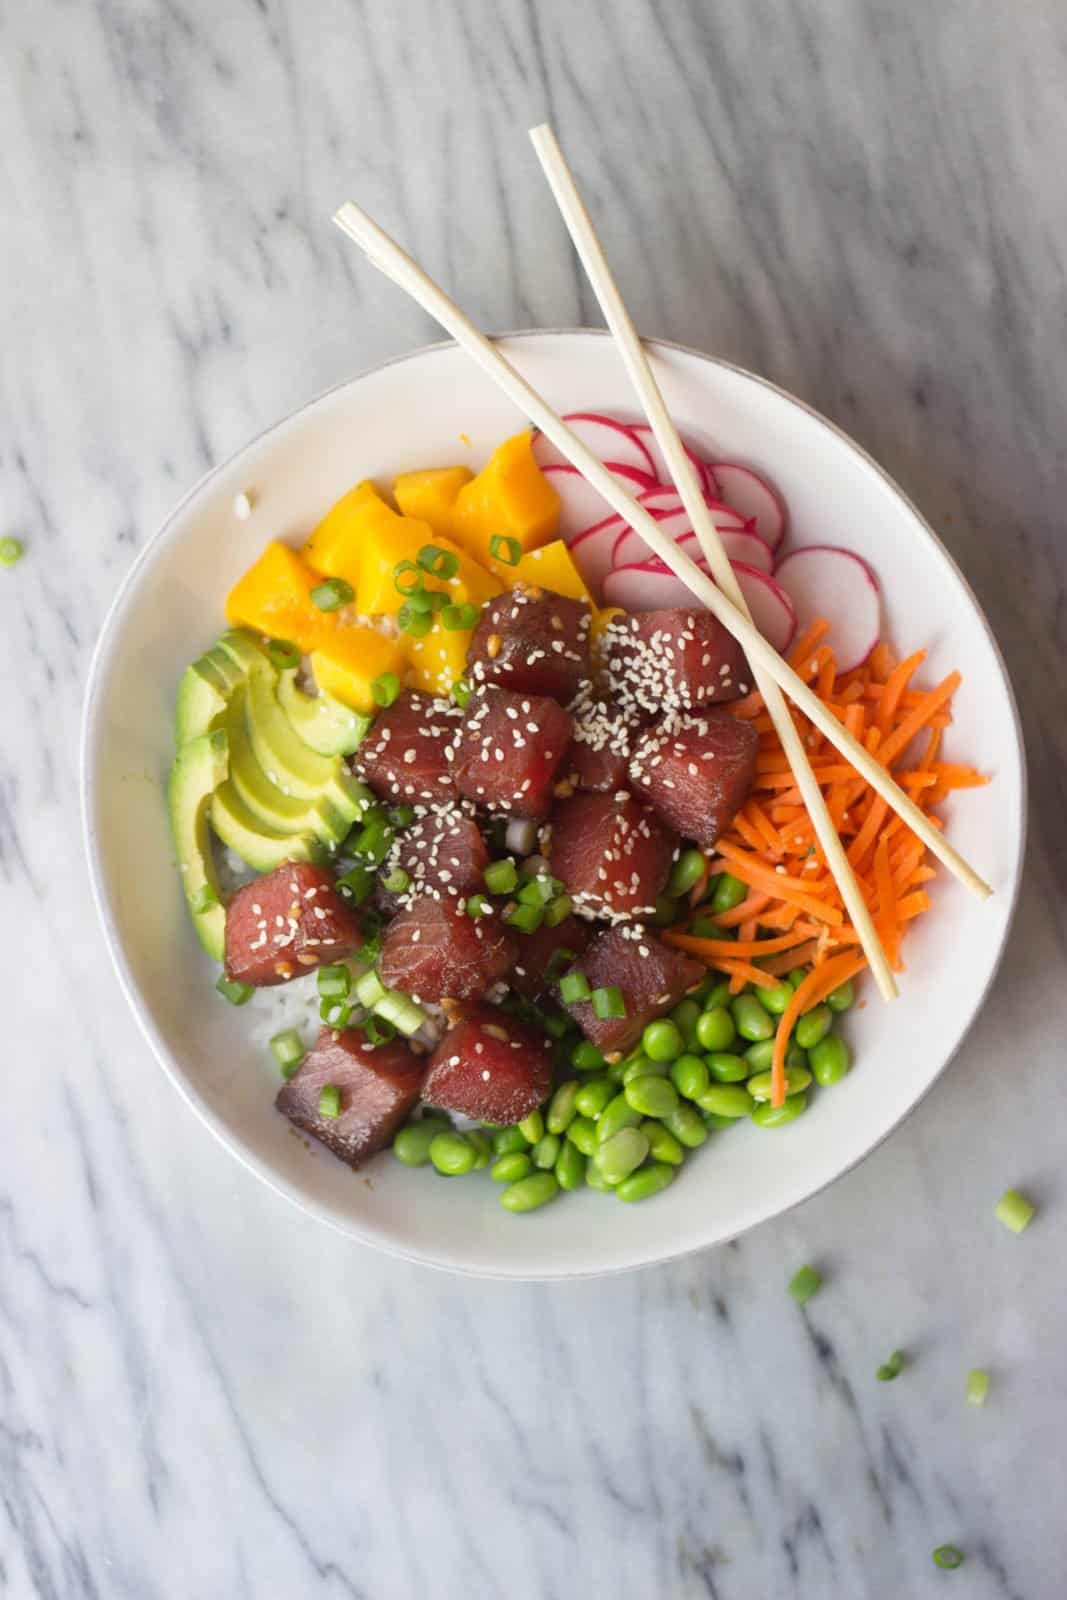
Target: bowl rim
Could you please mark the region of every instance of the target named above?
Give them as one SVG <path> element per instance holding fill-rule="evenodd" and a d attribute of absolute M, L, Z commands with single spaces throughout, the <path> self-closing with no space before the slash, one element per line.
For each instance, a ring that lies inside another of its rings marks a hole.
<path fill-rule="evenodd" d="M 190 504 L 240 457 L 323 402 L 392 367 L 457 348 L 453 340 L 444 338 L 379 361 L 324 389 L 264 427 L 195 481 L 144 545 L 123 578 L 103 619 L 94 648 L 84 693 L 78 766 L 81 821 L 93 900 L 119 986 L 156 1061 L 186 1104 L 239 1164 L 300 1211 L 348 1239 L 400 1260 L 462 1276 L 495 1281 L 559 1282 L 614 1276 L 687 1258 L 721 1245 L 725 1239 L 659 1252 L 632 1263 L 536 1273 L 479 1267 L 429 1256 L 364 1231 L 356 1220 L 341 1218 L 305 1194 L 247 1146 L 240 1134 L 202 1098 L 159 1032 L 140 993 L 123 948 L 99 848 L 96 815 L 102 686 L 118 639 L 118 624 L 130 606 L 141 575 L 167 547 Z M 970 582 L 934 528 L 889 472 L 854 438 L 819 410 L 772 380 L 690 345 L 657 338 L 643 338 L 646 348 L 693 357 L 769 390 L 820 423 L 879 476 L 907 510 L 966 595 L 990 645 L 1007 693 L 1020 795 L 1020 840 L 999 946 L 988 977 L 954 1045 L 921 1092 L 897 1118 L 849 1162 L 783 1205 L 771 1204 L 744 1222 L 732 1239 L 793 1211 L 847 1175 L 881 1147 L 920 1106 L 955 1058 L 982 1011 L 1000 970 L 1021 893 L 1028 839 L 1029 779 L 1024 736 L 1016 693 L 1000 645 Z M 494 342 L 536 338 L 610 338 L 607 329 L 572 326 L 501 331 L 492 335 Z"/>

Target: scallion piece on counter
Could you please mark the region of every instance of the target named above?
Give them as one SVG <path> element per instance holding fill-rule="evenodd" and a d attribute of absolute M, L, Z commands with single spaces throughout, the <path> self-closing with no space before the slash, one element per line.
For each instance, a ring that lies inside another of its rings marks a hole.
<path fill-rule="evenodd" d="M 216 983 L 216 990 L 221 995 L 231 1004 L 235 1006 L 242 1006 L 252 997 L 253 987 L 242 983 L 229 980 L 223 974 Z"/>
<path fill-rule="evenodd" d="M 322 612 L 332 612 L 351 603 L 354 598 L 354 591 L 351 585 L 341 578 L 330 578 L 310 591 L 311 602 Z"/>
<path fill-rule="evenodd" d="M 967 1403 L 972 1406 L 983 1406 L 987 1398 L 990 1384 L 990 1376 L 988 1372 L 981 1369 L 973 1369 L 968 1373 L 966 1392 Z"/>
<path fill-rule="evenodd" d="M 959 1567 L 965 1559 L 964 1554 L 958 1547 L 949 1544 L 937 1547 L 932 1553 L 932 1559 L 938 1567 L 948 1570 L 953 1570 Z"/>
<path fill-rule="evenodd" d="M 407 597 L 421 589 L 423 585 L 423 573 L 416 564 L 405 560 L 397 564 L 394 569 L 394 586 L 398 593 Z"/>
<path fill-rule="evenodd" d="M 318 1115 L 336 1120 L 340 1113 L 341 1091 L 337 1085 L 327 1084 L 320 1091 L 318 1106 Z"/>
<path fill-rule="evenodd" d="M 515 566 L 519 563 L 522 553 L 522 548 L 518 539 L 498 535 L 492 537 L 490 541 L 490 554 L 492 558 L 510 566 Z"/>
<path fill-rule="evenodd" d="M 492 862 L 484 871 L 483 876 L 486 886 L 491 893 L 500 894 L 511 893 L 517 885 L 518 877 L 514 861 L 508 859 Z"/>
<path fill-rule="evenodd" d="M 283 1076 L 288 1079 L 294 1075 L 306 1052 L 299 1034 L 295 1029 L 286 1029 L 274 1035 L 269 1042 L 270 1048 L 282 1071 Z"/>
<path fill-rule="evenodd" d="M 400 691 L 400 684 L 397 674 L 388 672 L 380 675 L 374 679 L 371 685 L 372 694 L 376 704 L 384 708 L 391 706 L 397 698 Z"/>
<path fill-rule="evenodd" d="M 905 1353 L 900 1349 L 893 1351 L 887 1362 L 878 1367 L 876 1375 L 879 1381 L 891 1381 L 897 1378 L 903 1369 L 906 1361 Z"/>
<path fill-rule="evenodd" d="M 441 620 L 443 627 L 450 631 L 465 631 L 473 628 L 478 622 L 480 611 L 478 607 L 470 603 L 446 605 L 441 614 Z"/>
<path fill-rule="evenodd" d="M 587 977 L 582 972 L 573 971 L 565 974 L 560 981 L 560 995 L 565 1004 L 572 1004 L 589 999 L 592 991 Z"/>
<path fill-rule="evenodd" d="M 791 1297 L 800 1305 L 806 1304 L 822 1287 L 822 1275 L 812 1266 L 806 1264 L 795 1273 L 789 1282 L 788 1291 Z"/>
<path fill-rule="evenodd" d="M 25 553 L 25 546 L 21 540 L 13 536 L 5 536 L 0 539 L 0 565 L 9 567 L 17 564 L 23 557 Z"/>
<path fill-rule="evenodd" d="M 419 568 L 436 577 L 447 580 L 455 576 L 459 569 L 459 560 L 457 555 L 433 544 L 428 544 L 420 549 L 416 557 Z"/>
<path fill-rule="evenodd" d="M 594 989 L 591 996 L 594 1013 L 598 1019 L 623 1018 L 627 1015 L 626 1005 L 621 990 L 616 986 Z"/>
<path fill-rule="evenodd" d="M 266 648 L 268 656 L 271 662 L 277 669 L 282 671 L 296 669 L 300 664 L 302 654 L 296 645 L 288 641 L 273 638 L 268 641 Z"/>
<path fill-rule="evenodd" d="M 1036 1213 L 1036 1209 L 1031 1202 L 1016 1189 L 1008 1189 L 995 1208 L 995 1217 L 1016 1234 L 1021 1233 L 1027 1228 Z"/>

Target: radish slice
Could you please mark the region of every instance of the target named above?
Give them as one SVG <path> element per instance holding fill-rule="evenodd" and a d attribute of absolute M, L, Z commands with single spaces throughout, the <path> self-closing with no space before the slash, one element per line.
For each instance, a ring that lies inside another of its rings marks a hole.
<path fill-rule="evenodd" d="M 657 472 L 652 459 L 635 429 L 601 414 L 578 412 L 565 415 L 563 420 L 601 461 L 611 465 L 622 464 L 645 474 L 652 484 L 657 480 Z M 542 468 L 570 464 L 567 459 L 544 434 L 537 433 L 533 446 L 534 457 Z"/>
<path fill-rule="evenodd" d="M 583 579 L 595 598 L 599 600 L 604 579 L 612 568 L 614 549 L 620 533 L 626 527 L 621 518 L 613 517 L 578 534 L 570 546 L 570 552 Z"/>
<path fill-rule="evenodd" d="M 615 535 L 611 559 L 612 568 L 641 564 L 658 559 L 649 549 L 639 534 L 635 530 L 625 527 Z M 703 559 L 695 533 L 687 524 L 683 524 L 673 535 L 674 540 L 692 559 Z"/>
<path fill-rule="evenodd" d="M 845 673 L 862 664 L 871 653 L 880 635 L 881 608 L 879 584 L 874 572 L 863 559 L 851 551 L 829 545 L 811 545 L 794 552 L 781 561 L 774 576 L 791 597 L 796 609 L 798 627 L 803 630 L 815 619 L 824 618 L 831 622 L 830 642 L 835 653 L 838 670 Z"/>
<path fill-rule="evenodd" d="M 663 485 L 670 485 L 672 481 L 670 470 L 657 442 L 651 427 L 646 423 L 633 424 L 631 430 L 645 449 L 651 461 L 653 471 Z M 705 460 L 682 437 L 683 448 L 695 467 L 702 487 L 711 492 L 715 492 L 708 483 Z"/>
<path fill-rule="evenodd" d="M 708 494 L 722 500 L 726 498 L 717 477 L 716 467 L 708 458 L 702 458 L 702 465 Z"/>
<path fill-rule="evenodd" d="M 676 490 L 667 486 L 659 485 L 636 496 L 642 505 L 657 517 L 683 509 L 682 499 Z M 712 495 L 704 494 L 705 502 L 715 515 L 716 526 L 723 530 L 729 527 L 742 531 L 756 532 L 754 523 L 732 507 Z"/>
<path fill-rule="evenodd" d="M 787 650 L 797 630 L 797 610 L 790 595 L 775 578 L 752 566 L 739 562 L 734 564 L 734 571 L 755 625 L 765 638 L 780 654 Z"/>
<path fill-rule="evenodd" d="M 742 563 L 770 574 L 773 570 L 773 554 L 765 542 L 754 533 L 729 530 L 722 530 L 721 535 L 722 543 L 732 564 Z"/>
<path fill-rule="evenodd" d="M 715 463 L 712 467 L 722 498 L 745 518 L 754 520 L 755 530 L 768 544 L 775 551 L 784 539 L 788 523 L 788 515 L 785 503 L 775 489 L 750 468 L 734 463 Z"/>
<path fill-rule="evenodd" d="M 561 497 L 561 509 L 559 535 L 569 544 L 582 532 L 599 522 L 611 519 L 615 514 L 612 508 L 572 465 L 566 464 L 546 466 L 543 470 L 546 478 Z M 651 485 L 647 473 L 622 463 L 607 462 L 608 468 L 630 494 L 634 495 Z"/>
<path fill-rule="evenodd" d="M 604 600 L 606 605 L 619 606 L 632 613 L 637 613 L 699 605 L 690 589 L 661 562 L 654 560 L 615 569 L 604 580 Z"/>
<path fill-rule="evenodd" d="M 614 566 L 637 564 L 653 555 L 643 538 L 634 530 L 626 526 L 625 532 L 620 532 L 616 546 L 613 562 Z M 666 513 L 657 511 L 652 513 L 662 532 L 676 542 L 695 533 L 684 508 Z M 725 512 L 713 511 L 713 520 L 720 533 L 735 532 L 745 535 L 747 531 L 736 514 L 727 508 Z M 770 553 L 766 552 L 768 571 L 771 565 Z"/>

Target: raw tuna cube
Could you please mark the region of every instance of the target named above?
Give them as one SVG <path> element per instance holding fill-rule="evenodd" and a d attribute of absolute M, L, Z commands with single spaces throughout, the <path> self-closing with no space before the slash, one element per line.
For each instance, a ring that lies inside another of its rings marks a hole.
<path fill-rule="evenodd" d="M 360 1032 L 322 1029 L 314 1048 L 307 1054 L 294 1077 L 279 1090 L 275 1104 L 294 1124 L 322 1142 L 338 1157 L 353 1167 L 387 1145 L 417 1103 L 427 1064 L 398 1040 L 372 1049 Z M 319 1115 L 320 1091 L 329 1084 L 340 1089 L 340 1113 L 336 1118 Z"/>
<path fill-rule="evenodd" d="M 591 612 L 588 603 L 521 583 L 487 604 L 472 637 L 467 656 L 469 676 L 474 683 L 495 684 L 520 693 L 553 697 L 562 702 L 569 701 L 590 672 L 590 638 Z"/>
<path fill-rule="evenodd" d="M 648 1022 L 680 1001 L 687 992 L 699 984 L 705 976 L 704 964 L 671 948 L 647 929 L 621 925 L 604 931 L 595 938 L 575 966 L 589 981 L 591 990 L 616 987 L 621 991 L 626 1008 L 626 1017 L 598 1019 L 591 1001 L 574 1002 L 565 1008 L 588 1036 L 604 1053 L 626 1050 L 638 1039 Z"/>
<path fill-rule="evenodd" d="M 577 789 L 613 793 L 626 785 L 632 729 L 628 718 L 616 705 L 593 697 L 587 688 L 569 709 L 573 719 L 573 733 L 561 774 Z"/>
<path fill-rule="evenodd" d="M 358 753 L 357 770 L 379 798 L 408 802 L 443 802 L 455 797 L 456 791 L 448 763 L 459 732 L 461 716 L 456 706 L 417 691 L 406 691 L 388 708 L 380 712 Z"/>
<path fill-rule="evenodd" d="M 489 863 L 489 853 L 480 829 L 472 814 L 473 807 L 464 808 L 465 802 L 431 812 L 416 821 L 398 837 L 383 867 L 382 878 L 397 868 L 406 872 L 411 880 L 409 888 L 400 895 L 381 894 L 378 899 L 383 909 L 394 912 L 429 890 L 438 889 L 447 894 L 464 896 L 484 887 L 483 874 Z"/>
<path fill-rule="evenodd" d="M 754 780 L 759 739 L 756 729 L 748 722 L 719 711 L 711 710 L 700 716 L 667 715 L 638 738 L 630 765 L 630 780 L 635 791 L 649 801 L 659 816 L 685 837 L 706 848 L 711 847 L 748 796 Z"/>
<path fill-rule="evenodd" d="M 460 1000 L 478 997 L 492 984 L 508 975 L 516 955 L 516 939 L 504 925 L 499 911 L 477 919 L 468 916 L 462 899 L 437 892 L 423 894 L 389 923 L 384 933 L 379 969 L 383 984 L 411 995 L 414 999 L 436 1003 L 446 998 Z"/>
<path fill-rule="evenodd" d="M 536 1002 L 553 993 L 559 977 L 585 950 L 591 935 L 587 924 L 572 916 L 553 929 L 543 925 L 531 935 L 519 935 L 517 956 L 509 979 L 512 989 L 531 1001 Z"/>
<path fill-rule="evenodd" d="M 225 971 L 229 980 L 257 986 L 273 986 L 303 975 L 321 964 L 337 962 L 362 946 L 363 937 L 357 916 L 338 894 L 331 873 L 308 863 L 286 864 L 240 888 L 226 906 Z"/>
<path fill-rule="evenodd" d="M 422 1094 L 424 1103 L 481 1121 L 508 1126 L 524 1118 L 544 1101 L 551 1088 L 550 1042 L 544 1035 L 519 1020 L 485 1006 L 461 1021 L 446 1034 L 432 1055 Z"/>
<path fill-rule="evenodd" d="M 736 699 L 748 691 L 752 682 L 741 647 L 710 612 L 675 608 L 616 618 L 606 632 L 602 648 L 607 682 L 620 707 L 653 714 L 672 709 L 691 710 L 713 703 Z"/>
<path fill-rule="evenodd" d="M 651 916 L 657 898 L 664 888 L 678 841 L 674 833 L 626 791 L 610 795 L 580 793 L 558 804 L 553 814 L 547 854 L 553 875 L 562 881 L 578 912 L 585 916 L 630 917 Z"/>
<path fill-rule="evenodd" d="M 553 786 L 570 740 L 573 720 L 554 699 L 517 693 L 502 688 L 484 687 L 472 694 L 451 764 L 458 792 L 490 811 L 537 819 L 547 816 L 553 802 Z"/>

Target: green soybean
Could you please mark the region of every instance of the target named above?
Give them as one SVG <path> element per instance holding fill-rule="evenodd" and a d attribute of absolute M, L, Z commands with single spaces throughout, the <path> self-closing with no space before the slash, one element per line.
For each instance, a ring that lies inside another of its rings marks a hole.
<path fill-rule="evenodd" d="M 649 1155 L 652 1161 L 663 1162 L 673 1166 L 679 1166 L 683 1163 L 685 1152 L 683 1147 L 670 1131 L 659 1121 L 650 1120 L 640 1123 L 640 1131 L 645 1134 L 649 1142 Z"/>
<path fill-rule="evenodd" d="M 613 1062 L 607 1064 L 604 1069 L 604 1074 L 612 1082 L 617 1085 L 622 1084 L 627 1062 L 621 1058 L 620 1060 Z"/>
<path fill-rule="evenodd" d="M 672 1062 L 683 1052 L 684 1042 L 681 1032 L 677 1025 L 669 1019 L 660 1019 L 647 1025 L 642 1036 L 642 1046 L 645 1055 L 655 1062 Z"/>
<path fill-rule="evenodd" d="M 689 892 L 704 876 L 706 869 L 706 861 L 702 852 L 694 847 L 683 850 L 671 871 L 667 884 L 666 893 L 670 896 L 677 898 Z"/>
<path fill-rule="evenodd" d="M 680 1103 L 677 1089 L 668 1078 L 643 1077 L 635 1080 L 625 1087 L 624 1094 L 629 1105 L 646 1117 L 662 1119 L 678 1109 Z"/>
<path fill-rule="evenodd" d="M 829 1086 L 840 1082 L 850 1070 L 851 1060 L 849 1049 L 845 1041 L 835 1034 L 829 1033 L 811 1048 L 808 1057 L 810 1067 L 816 1082 L 823 1086 Z"/>
<path fill-rule="evenodd" d="M 704 1010 L 696 1025 L 697 1040 L 703 1049 L 709 1051 L 721 1051 L 726 1049 L 733 1043 L 736 1033 L 733 1017 L 724 1005 Z"/>
<path fill-rule="evenodd" d="M 615 1191 L 619 1199 L 628 1203 L 636 1203 L 652 1197 L 661 1192 L 672 1183 L 676 1175 L 676 1166 L 664 1163 L 655 1162 L 647 1165 L 632 1174 L 620 1183 Z"/>
<path fill-rule="evenodd" d="M 680 1103 L 676 1110 L 663 1119 L 664 1123 L 673 1136 L 688 1148 L 697 1148 L 707 1140 L 707 1130 L 702 1119 L 695 1108 L 687 1103 Z"/>
<path fill-rule="evenodd" d="M 636 1127 L 626 1127 L 599 1146 L 593 1159 L 606 1181 L 613 1186 L 620 1183 L 639 1167 L 649 1154 L 649 1138 Z"/>
<path fill-rule="evenodd" d="M 623 1086 L 641 1077 L 656 1077 L 663 1078 L 668 1076 L 670 1072 L 670 1064 L 666 1061 L 654 1061 L 646 1056 L 641 1056 L 625 1064 L 622 1072 L 621 1081 Z"/>
<path fill-rule="evenodd" d="M 489 1164 L 492 1148 L 491 1140 L 487 1134 L 479 1130 L 473 1130 L 468 1132 L 466 1136 L 474 1149 L 475 1155 L 474 1170 L 480 1170 Z"/>
<path fill-rule="evenodd" d="M 781 1015 L 785 1010 L 793 994 L 792 986 L 786 983 L 781 983 L 773 988 L 758 987 L 757 992 L 757 997 L 760 1003 L 767 1012 L 773 1015 Z"/>
<path fill-rule="evenodd" d="M 681 1032 L 687 1049 L 693 1049 L 697 1043 L 696 1026 L 702 1013 L 702 1009 L 698 1001 L 692 997 L 687 997 L 672 1010 L 671 1017 Z"/>
<path fill-rule="evenodd" d="M 616 1088 L 609 1078 L 601 1077 L 592 1080 L 582 1085 L 575 1098 L 575 1106 L 578 1115 L 596 1120 L 616 1093 Z"/>
<path fill-rule="evenodd" d="M 756 1101 L 769 1101 L 772 1093 L 773 1074 L 769 1071 L 757 1074 L 749 1078 L 747 1085 L 748 1092 Z M 803 1092 L 810 1087 L 813 1074 L 805 1068 L 786 1070 L 786 1092 L 787 1096 Z"/>
<path fill-rule="evenodd" d="M 826 1002 L 834 1013 L 842 1013 L 850 1009 L 854 1003 L 855 997 L 854 985 L 851 980 L 847 981 L 835 989 L 827 996 Z"/>
<path fill-rule="evenodd" d="M 605 1064 L 605 1058 L 601 1051 L 590 1041 L 583 1039 L 576 1044 L 571 1053 L 571 1064 L 575 1071 L 595 1071 L 603 1068 Z"/>
<path fill-rule="evenodd" d="M 429 1148 L 430 1159 L 435 1169 L 444 1176 L 457 1176 L 465 1174 L 474 1168 L 477 1158 L 476 1149 L 468 1137 L 456 1132 L 438 1132 L 431 1142 Z"/>
<path fill-rule="evenodd" d="M 747 1078 L 751 1069 L 745 1058 L 737 1054 L 725 1052 L 711 1052 L 705 1058 L 710 1076 L 720 1083 L 737 1083 Z"/>
<path fill-rule="evenodd" d="M 561 1191 L 555 1175 L 551 1172 L 543 1171 L 534 1173 L 512 1184 L 503 1190 L 500 1197 L 501 1206 L 513 1213 L 525 1213 L 537 1209 L 553 1200 Z"/>
<path fill-rule="evenodd" d="M 718 1117 L 725 1117 L 732 1120 L 749 1115 L 752 1111 L 754 1103 L 746 1088 L 738 1085 L 730 1084 L 715 1084 L 710 1086 L 700 1098 L 698 1103 L 702 1111 Z"/>
<path fill-rule="evenodd" d="M 770 1038 L 775 1030 L 771 1017 L 756 998 L 750 994 L 741 994 L 734 998 L 731 1007 L 732 1015 L 737 1031 L 744 1039 L 754 1042 Z"/>
<path fill-rule="evenodd" d="M 620 1093 L 610 1102 L 595 1125 L 597 1145 L 601 1145 L 610 1139 L 621 1130 L 635 1127 L 641 1121 L 641 1114 L 633 1109 L 626 1098 L 625 1093 Z"/>
<path fill-rule="evenodd" d="M 738 1119 L 711 1112 L 704 1112 L 704 1119 L 708 1128 L 714 1130 L 723 1130 L 737 1125 Z"/>
<path fill-rule="evenodd" d="M 498 1156 L 502 1156 L 514 1153 L 525 1153 L 529 1147 L 529 1143 L 519 1126 L 509 1126 L 500 1129 L 492 1136 L 494 1153 Z"/>
<path fill-rule="evenodd" d="M 393 1140 L 392 1149 L 395 1156 L 402 1164 L 413 1167 L 422 1167 L 430 1162 L 430 1145 L 437 1135 L 448 1130 L 448 1123 L 443 1119 L 426 1119 L 419 1122 L 411 1123 L 400 1129 Z"/>
<path fill-rule="evenodd" d="M 530 1154 L 514 1152 L 499 1157 L 490 1169 L 490 1176 L 495 1181 L 509 1184 L 525 1177 L 530 1173 L 532 1165 Z"/>
<path fill-rule="evenodd" d="M 833 1020 L 833 1014 L 827 1004 L 819 1004 L 799 1018 L 794 1033 L 795 1040 L 803 1049 L 809 1049 L 821 1041 L 829 1031 Z"/>
<path fill-rule="evenodd" d="M 562 1141 L 559 1135 L 554 1133 L 547 1133 L 533 1148 L 531 1152 L 531 1159 L 535 1167 L 542 1170 L 552 1170 L 559 1155 Z"/>
<path fill-rule="evenodd" d="M 695 1054 L 685 1054 L 675 1061 L 671 1069 L 671 1079 L 679 1094 L 690 1100 L 697 1100 L 707 1087 L 709 1080 L 709 1070 L 703 1059 Z"/>
<path fill-rule="evenodd" d="M 701 1000 L 705 1011 L 711 1011 L 728 1007 L 731 997 L 729 979 L 708 980 L 704 990 L 700 991 Z"/>
<path fill-rule="evenodd" d="M 787 975 L 787 980 L 794 990 L 799 987 L 800 983 L 808 976 L 808 969 L 804 967 L 798 967 L 791 970 Z"/>
<path fill-rule="evenodd" d="M 588 1156 L 592 1154 L 597 1144 L 597 1124 L 585 1115 L 575 1118 L 568 1127 L 566 1137 L 583 1155 Z"/>
<path fill-rule="evenodd" d="M 775 1046 L 774 1038 L 753 1043 L 744 1051 L 744 1058 L 748 1065 L 750 1074 L 769 1070 L 772 1065 Z M 786 1052 L 786 1067 L 800 1069 L 807 1067 L 807 1054 L 791 1039 Z"/>
<path fill-rule="evenodd" d="M 531 1146 L 536 1144 L 544 1135 L 545 1131 L 544 1120 L 540 1110 L 535 1110 L 516 1125 Z"/>
<path fill-rule="evenodd" d="M 586 1163 L 585 1182 L 587 1186 L 602 1192 L 613 1192 L 613 1186 L 603 1176 L 594 1159 L 588 1159 Z"/>
<path fill-rule="evenodd" d="M 561 1189 L 567 1191 L 573 1191 L 580 1187 L 585 1179 L 587 1162 L 585 1156 L 570 1141 L 564 1141 L 555 1164 L 554 1170 L 556 1179 Z"/>
<path fill-rule="evenodd" d="M 795 1120 L 806 1108 L 807 1102 L 806 1095 L 800 1093 L 787 1098 L 783 1105 L 776 1108 L 767 1103 L 757 1104 L 751 1114 L 752 1121 L 762 1127 L 773 1128 Z"/>
<path fill-rule="evenodd" d="M 552 1096 L 547 1109 L 546 1124 L 549 1134 L 562 1134 L 576 1115 L 576 1098 L 580 1085 L 578 1081 L 572 1079 L 560 1085 Z"/>
<path fill-rule="evenodd" d="M 744 901 L 748 894 L 748 886 L 739 879 L 728 873 L 718 875 L 710 904 L 713 912 L 722 913 L 734 909 Z"/>

